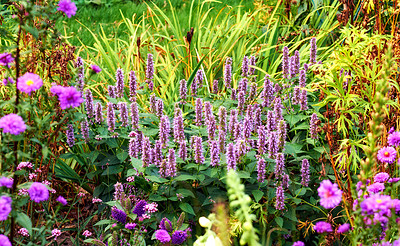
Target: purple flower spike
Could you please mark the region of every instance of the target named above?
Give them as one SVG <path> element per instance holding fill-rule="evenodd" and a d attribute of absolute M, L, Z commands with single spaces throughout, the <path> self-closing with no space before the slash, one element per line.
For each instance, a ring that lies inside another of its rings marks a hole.
<path fill-rule="evenodd" d="M 108 129 L 110 132 L 114 132 L 115 128 L 115 120 L 114 105 L 112 102 L 108 102 L 107 105 L 107 121 Z"/>
<path fill-rule="evenodd" d="M 210 165 L 214 167 L 215 166 L 219 166 L 220 159 L 219 155 L 220 153 L 218 143 L 217 141 L 211 141 L 209 142 L 210 148 L 210 157 L 211 161 Z"/>
<path fill-rule="evenodd" d="M 316 113 L 313 113 L 310 120 L 310 138 L 313 139 L 318 139 L 318 135 L 317 128 L 318 117 Z"/>
<path fill-rule="evenodd" d="M 203 119 L 202 115 L 203 105 L 202 105 L 203 103 L 201 98 L 197 98 L 196 100 L 195 111 L 196 118 L 195 121 L 197 126 L 201 126 Z"/>
<path fill-rule="evenodd" d="M 224 78 L 225 86 L 228 90 L 229 89 L 231 88 L 232 76 L 232 59 L 229 57 L 228 57 L 225 62 L 224 74 Z"/>
<path fill-rule="evenodd" d="M 183 103 L 184 103 L 187 97 L 187 81 L 184 79 L 183 78 L 180 82 L 180 98 L 181 98 Z"/>
<path fill-rule="evenodd" d="M 89 138 L 89 128 L 88 121 L 86 119 L 81 122 L 81 130 L 82 136 L 86 143 L 88 143 L 90 139 Z"/>
<path fill-rule="evenodd" d="M 208 101 L 207 100 L 204 104 L 204 112 L 205 120 L 207 120 L 213 115 L 212 110 L 212 104 Z"/>
<path fill-rule="evenodd" d="M 144 137 L 142 143 L 142 155 L 143 167 L 146 167 L 150 165 L 151 158 L 150 149 L 151 148 L 150 141 L 148 137 Z"/>
<path fill-rule="evenodd" d="M 303 88 L 307 87 L 306 86 L 306 71 L 304 70 L 300 70 L 299 81 L 299 86 Z"/>
<path fill-rule="evenodd" d="M 186 231 L 178 230 L 176 230 L 172 235 L 171 240 L 172 244 L 176 245 L 180 245 L 180 244 L 184 243 L 187 237 L 187 235 Z"/>
<path fill-rule="evenodd" d="M 241 114 L 245 111 L 245 93 L 244 91 L 240 91 L 238 94 L 238 109 Z"/>
<path fill-rule="evenodd" d="M 242 73 L 242 77 L 248 77 L 249 73 L 248 75 L 249 69 L 249 60 L 247 56 L 244 56 L 242 64 L 242 69 L 241 67 Z"/>
<path fill-rule="evenodd" d="M 249 60 L 249 69 L 248 74 L 249 76 L 253 76 L 255 71 L 256 62 L 256 58 L 255 56 L 251 56 Z"/>
<path fill-rule="evenodd" d="M 187 157 L 187 150 L 186 143 L 187 142 L 184 141 L 180 142 L 179 148 L 178 155 L 183 161 L 185 161 Z"/>
<path fill-rule="evenodd" d="M 90 89 L 86 89 L 85 94 L 85 106 L 87 115 L 89 119 L 94 117 L 93 100 L 93 98 L 92 93 Z"/>
<path fill-rule="evenodd" d="M 250 101 L 250 102 L 254 100 L 256 96 L 257 92 L 257 84 L 253 82 L 252 84 L 251 82 L 250 89 L 248 97 L 248 101 Z"/>
<path fill-rule="evenodd" d="M 153 54 L 149 53 L 148 55 L 146 67 L 146 77 L 147 81 L 150 91 L 154 90 L 153 89 L 153 81 L 152 81 L 154 77 L 154 67 Z"/>
<path fill-rule="evenodd" d="M 218 94 L 218 80 L 214 80 L 213 83 L 213 91 L 212 89 L 213 94 Z"/>
<path fill-rule="evenodd" d="M 268 157 L 271 158 L 275 158 L 277 153 L 278 153 L 278 140 L 276 132 L 270 132 L 269 135 L 268 144 L 267 142 L 268 148 Z"/>
<path fill-rule="evenodd" d="M 233 143 L 230 143 L 227 145 L 226 154 L 227 170 L 229 171 L 231 169 L 236 170 L 236 163 L 237 165 L 236 154 L 235 147 Z"/>
<path fill-rule="evenodd" d="M 227 111 L 225 107 L 223 106 L 222 105 L 219 109 L 218 115 L 219 121 L 219 130 L 222 131 L 226 131 L 227 123 Z"/>
<path fill-rule="evenodd" d="M 185 138 L 184 133 L 184 123 L 182 114 L 182 110 L 179 108 L 175 109 L 177 110 L 177 113 L 173 120 L 174 126 L 173 133 L 174 131 L 174 139 L 176 142 L 180 142 L 184 141 Z"/>
<path fill-rule="evenodd" d="M 134 130 L 139 128 L 139 112 L 138 107 L 136 101 L 133 101 L 130 106 L 131 110 L 131 119 L 132 129 Z"/>
<path fill-rule="evenodd" d="M 285 142 L 286 142 L 287 129 L 286 122 L 284 120 L 280 120 L 278 124 L 277 134 L 278 142 L 278 148 L 283 151 L 284 151 Z"/>
<path fill-rule="evenodd" d="M 95 105 L 95 110 L 94 108 L 95 114 L 95 119 L 96 123 L 97 123 L 101 124 L 103 120 L 102 107 L 102 106 L 100 102 L 97 102 Z"/>
<path fill-rule="evenodd" d="M 129 122 L 128 124 L 128 112 L 127 103 L 125 102 L 119 102 L 118 105 L 120 112 L 120 114 L 121 126 L 124 127 L 128 126 Z"/>
<path fill-rule="evenodd" d="M 316 43 L 316 39 L 315 37 L 310 40 L 310 65 L 312 65 L 316 64 L 317 47 Z"/>
<path fill-rule="evenodd" d="M 284 208 L 284 200 L 285 198 L 283 188 L 281 185 L 276 188 L 276 196 L 275 209 L 278 210 L 283 210 Z"/>
<path fill-rule="evenodd" d="M 167 147 L 169 139 L 170 131 L 170 123 L 169 119 L 167 115 L 165 115 L 161 117 L 159 127 L 160 132 L 159 133 L 159 138 L 164 148 Z"/>
<path fill-rule="evenodd" d="M 168 159 L 167 170 L 167 175 L 170 177 L 174 177 L 176 176 L 177 168 L 175 154 L 175 150 L 173 149 L 169 149 Z"/>
<path fill-rule="evenodd" d="M 258 145 L 258 151 L 259 155 L 263 155 L 266 151 L 266 130 L 264 125 L 258 127 L 258 142 L 257 147 Z"/>
<path fill-rule="evenodd" d="M 120 223 L 125 224 L 126 222 L 127 217 L 126 213 L 122 210 L 118 209 L 115 207 L 113 207 L 112 210 L 112 217 L 117 221 Z"/>
<path fill-rule="evenodd" d="M 302 161 L 301 172 L 301 184 L 307 188 L 310 181 L 309 163 L 310 162 L 306 159 L 303 159 Z"/>
<path fill-rule="evenodd" d="M 266 128 L 267 132 L 271 132 L 275 130 L 276 130 L 276 120 L 275 113 L 272 111 L 268 111 L 267 113 L 267 117 Z"/>
<path fill-rule="evenodd" d="M 70 147 L 74 146 L 75 142 L 75 139 L 73 126 L 72 124 L 68 124 L 68 126 L 66 132 L 67 139 L 67 143 L 69 146 Z"/>
<path fill-rule="evenodd" d="M 224 153 L 225 152 L 225 148 L 226 132 L 224 131 L 220 131 L 218 135 L 218 144 L 220 152 Z"/>
<path fill-rule="evenodd" d="M 234 134 L 235 127 L 237 123 L 238 122 L 237 117 L 238 114 L 236 109 L 231 109 L 230 113 L 229 128 L 228 127 L 229 132 L 231 135 L 232 137 Z"/>
<path fill-rule="evenodd" d="M 274 89 L 273 84 L 270 80 L 270 75 L 267 74 L 264 78 L 264 88 L 262 92 L 262 99 L 263 101 L 262 106 L 265 107 L 269 107 L 273 99 Z"/>
<path fill-rule="evenodd" d="M 137 79 L 136 75 L 134 71 L 130 71 L 129 76 L 129 92 L 130 94 L 131 102 L 133 102 L 132 99 L 133 98 L 136 96 L 137 84 Z"/>
<path fill-rule="evenodd" d="M 163 116 L 164 104 L 162 100 L 160 99 L 158 99 L 156 103 L 156 113 L 157 117 L 161 118 Z"/>
<path fill-rule="evenodd" d="M 299 51 L 296 50 L 294 54 L 295 55 L 291 57 L 290 62 L 290 72 L 291 78 L 295 77 L 299 72 L 300 66 L 300 60 Z"/>
<path fill-rule="evenodd" d="M 275 177 L 278 179 L 282 177 L 283 173 L 283 172 L 285 165 L 284 161 L 285 161 L 283 153 L 279 153 L 276 155 L 275 164 L 276 162 L 275 169 Z"/>
<path fill-rule="evenodd" d="M 282 101 L 280 97 L 276 97 L 274 103 L 274 112 L 276 121 L 283 120 L 282 111 Z"/>
<path fill-rule="evenodd" d="M 266 168 L 265 160 L 261 158 L 261 159 L 258 160 L 257 165 L 257 175 L 258 173 L 257 178 L 258 182 L 263 183 L 265 180 L 265 176 L 266 172 L 265 168 Z"/>
<path fill-rule="evenodd" d="M 108 94 L 110 98 L 116 98 L 116 90 L 115 86 L 113 86 L 109 85 L 108 88 Z"/>
<path fill-rule="evenodd" d="M 300 104 L 300 110 L 306 110 L 308 109 L 307 102 L 307 91 L 303 88 L 302 90 L 301 88 L 300 98 L 299 96 Z"/>
<path fill-rule="evenodd" d="M 115 85 L 116 91 L 116 97 L 121 98 L 123 97 L 124 91 L 124 73 L 122 69 L 120 68 L 118 68 L 116 72 L 116 87 Z"/>
<path fill-rule="evenodd" d="M 138 157 L 137 148 L 137 143 L 136 138 L 131 138 L 129 142 L 128 153 L 130 157 L 138 158 L 136 157 Z"/>
<path fill-rule="evenodd" d="M 205 160 L 203 153 L 202 138 L 197 136 L 194 136 L 194 146 L 195 162 L 198 164 L 203 164 Z"/>
<path fill-rule="evenodd" d="M 282 58 L 282 70 L 283 78 L 289 79 L 289 70 L 290 66 L 289 61 L 289 50 L 287 46 L 286 45 L 283 49 Z"/>
<path fill-rule="evenodd" d="M 243 91 L 244 93 L 245 94 L 246 94 L 248 87 L 248 80 L 247 78 L 243 78 L 239 81 L 238 88 L 238 92 Z"/>
<path fill-rule="evenodd" d="M 342 191 L 338 189 L 338 185 L 336 184 L 332 184 L 330 180 L 323 180 L 320 185 L 318 189 L 318 193 L 320 197 L 321 198 L 320 203 L 324 208 L 329 209 L 333 208 L 339 205 L 341 201 L 342 197 Z"/>

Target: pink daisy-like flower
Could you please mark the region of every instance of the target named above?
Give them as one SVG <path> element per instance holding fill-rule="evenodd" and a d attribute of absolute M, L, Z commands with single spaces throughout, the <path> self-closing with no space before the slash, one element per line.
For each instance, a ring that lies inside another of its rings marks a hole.
<path fill-rule="evenodd" d="M 18 135 L 25 131 L 26 130 L 26 126 L 21 116 L 12 113 L 5 116 L 0 119 L 0 128 L 2 128 L 4 133 L 9 133 L 14 135 Z"/>
<path fill-rule="evenodd" d="M 43 82 L 39 75 L 35 75 L 37 74 L 27 72 L 25 74 L 18 78 L 17 83 L 17 88 L 22 92 L 24 92 L 30 95 L 31 93 L 32 92 L 37 90 L 40 89 L 43 84 Z"/>
<path fill-rule="evenodd" d="M 61 95 L 62 91 L 63 91 L 64 87 L 59 85 L 53 85 L 50 90 L 51 93 L 58 96 Z"/>
<path fill-rule="evenodd" d="M 378 152 L 377 157 L 379 161 L 391 164 L 392 163 L 395 161 L 397 155 L 397 151 L 392 147 L 382 147 Z"/>
<path fill-rule="evenodd" d="M 377 183 L 372 184 L 367 187 L 367 191 L 369 192 L 376 193 L 383 191 L 385 189 L 385 185 L 382 183 L 377 182 Z"/>
<path fill-rule="evenodd" d="M 77 8 L 75 4 L 75 3 L 70 0 L 61 0 L 58 5 L 59 7 L 56 9 L 63 12 L 67 15 L 68 18 L 70 18 L 76 14 Z"/>
<path fill-rule="evenodd" d="M 377 183 L 377 182 L 382 183 L 386 182 L 389 178 L 390 177 L 388 173 L 384 172 L 381 172 L 377 174 L 374 177 L 374 182 Z"/>
<path fill-rule="evenodd" d="M 347 223 L 343 224 L 338 227 L 337 233 L 341 234 L 344 233 L 345 233 L 350 230 L 350 225 Z"/>
<path fill-rule="evenodd" d="M 48 200 L 49 196 L 49 191 L 45 185 L 41 183 L 37 182 L 34 182 L 28 190 L 31 200 L 36 201 L 34 202 L 39 203 L 42 201 Z"/>
<path fill-rule="evenodd" d="M 64 87 L 59 95 L 60 106 L 63 110 L 64 109 L 71 107 L 78 107 L 83 101 L 82 95 L 81 92 L 77 91 L 75 87 Z"/>
<path fill-rule="evenodd" d="M 60 196 L 56 199 L 56 200 L 62 204 L 62 205 L 66 206 L 68 203 L 66 199 L 64 197 Z"/>
<path fill-rule="evenodd" d="M 330 223 L 322 221 L 316 223 L 313 229 L 319 233 L 330 232 L 332 232 L 332 228 Z"/>
<path fill-rule="evenodd" d="M 320 187 L 318 189 L 318 193 L 320 197 L 321 198 L 320 203 L 324 208 L 329 209 L 333 208 L 340 204 L 342 196 L 342 191 L 339 189 L 337 184 L 332 184 L 330 180 L 324 180 L 320 183 Z"/>
<path fill-rule="evenodd" d="M 102 71 L 102 69 L 98 66 L 94 64 L 93 64 L 89 67 L 96 73 L 98 73 Z"/>
<path fill-rule="evenodd" d="M 400 132 L 395 132 L 391 133 L 388 137 L 388 141 L 387 141 L 390 146 L 392 146 L 396 147 L 400 145 Z"/>

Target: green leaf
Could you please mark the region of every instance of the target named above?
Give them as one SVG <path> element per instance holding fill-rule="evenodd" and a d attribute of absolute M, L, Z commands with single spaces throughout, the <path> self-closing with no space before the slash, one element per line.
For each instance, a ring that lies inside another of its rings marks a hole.
<path fill-rule="evenodd" d="M 153 194 L 149 196 L 149 199 L 152 201 L 165 201 L 168 199 L 165 197 L 163 197 L 157 194 Z"/>
<path fill-rule="evenodd" d="M 29 216 L 22 212 L 18 212 L 17 219 L 16 217 L 16 222 L 22 227 L 27 229 L 30 235 L 32 235 L 32 223 L 30 218 L 29 217 Z"/>
<path fill-rule="evenodd" d="M 147 176 L 145 177 L 151 181 L 158 183 L 166 183 L 168 180 L 167 179 L 154 176 Z"/>
<path fill-rule="evenodd" d="M 284 227 L 283 226 L 283 218 L 279 217 L 275 217 L 275 219 L 274 219 L 276 223 L 277 223 L 280 228 Z"/>
<path fill-rule="evenodd" d="M 254 197 L 256 202 L 260 202 L 258 201 L 263 197 L 264 193 L 262 191 L 258 190 L 253 190 L 252 193 Z"/>
<path fill-rule="evenodd" d="M 116 155 L 118 159 L 122 162 L 125 161 L 128 156 L 128 153 L 124 151 L 119 152 L 117 155 Z"/>
<path fill-rule="evenodd" d="M 93 226 L 98 226 L 106 224 L 112 224 L 116 222 L 113 220 L 102 220 L 98 222 Z"/>
<path fill-rule="evenodd" d="M 195 177 L 191 175 L 184 174 L 182 175 L 177 176 L 179 177 L 174 178 L 175 181 L 179 181 L 192 180 L 196 180 L 196 179 Z"/>
<path fill-rule="evenodd" d="M 182 195 L 184 196 L 182 197 L 190 197 L 188 196 L 195 198 L 195 196 L 192 191 L 185 189 L 179 189 L 175 192 L 178 194 L 178 193 Z"/>
<path fill-rule="evenodd" d="M 181 203 L 179 206 L 182 210 L 183 211 L 187 213 L 191 214 L 195 216 L 195 214 L 193 209 L 191 205 L 187 203 Z"/>

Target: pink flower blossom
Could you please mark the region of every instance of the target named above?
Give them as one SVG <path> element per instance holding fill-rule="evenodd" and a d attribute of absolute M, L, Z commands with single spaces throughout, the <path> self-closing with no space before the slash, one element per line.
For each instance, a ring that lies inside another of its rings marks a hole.
<path fill-rule="evenodd" d="M 333 208 L 340 204 L 342 196 L 342 191 L 339 189 L 337 184 L 332 184 L 330 180 L 323 180 L 320 185 L 318 189 L 318 193 L 320 197 L 321 198 L 320 203 L 324 208 L 329 209 Z"/>

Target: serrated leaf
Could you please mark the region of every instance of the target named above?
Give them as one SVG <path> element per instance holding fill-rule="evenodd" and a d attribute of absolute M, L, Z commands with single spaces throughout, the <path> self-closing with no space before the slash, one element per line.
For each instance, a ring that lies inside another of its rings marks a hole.
<path fill-rule="evenodd" d="M 258 190 L 253 190 L 252 193 L 254 197 L 256 202 L 259 202 L 263 196 L 264 194 L 262 191 Z"/>
<path fill-rule="evenodd" d="M 275 217 L 275 219 L 274 219 L 278 226 L 281 228 L 283 227 L 283 218 L 279 217 Z"/>
<path fill-rule="evenodd" d="M 197 179 L 195 177 L 191 175 L 183 174 L 184 175 L 180 175 L 177 177 L 173 179 L 176 181 L 182 181 L 189 180 L 193 180 Z"/>
<path fill-rule="evenodd" d="M 16 222 L 22 227 L 27 229 L 30 235 L 32 235 L 32 223 L 30 218 L 29 217 L 29 216 L 22 212 L 18 212 L 17 219 L 16 217 Z"/>
<path fill-rule="evenodd" d="M 191 205 L 187 203 L 181 203 L 179 206 L 182 210 L 183 211 L 187 213 L 191 214 L 195 216 L 195 214 L 193 209 Z"/>

